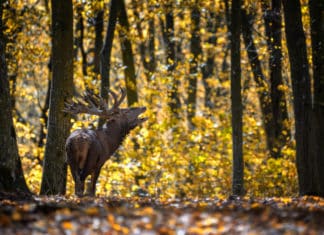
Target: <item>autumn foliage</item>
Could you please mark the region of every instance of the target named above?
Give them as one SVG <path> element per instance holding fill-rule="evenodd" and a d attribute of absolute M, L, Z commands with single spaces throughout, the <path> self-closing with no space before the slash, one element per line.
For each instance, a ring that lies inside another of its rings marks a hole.
<path fill-rule="evenodd" d="M 218 199 L 190 200 L 176 200 L 161 201 L 135 197 L 131 199 L 122 200 L 115 198 L 89 198 L 43 197 L 36 197 L 29 201 L 21 200 L 3 200 L 0 195 L 0 231 L 4 234 L 22 234 L 39 233 L 60 234 L 64 233 L 77 234 L 180 234 L 265 234 L 271 233 L 278 234 L 320 234 L 324 231 L 322 221 L 324 213 L 323 208 L 323 199 L 316 197 L 289 198 L 285 197 L 279 198 L 274 197 L 261 199 L 234 198 L 222 200 Z"/>
<path fill-rule="evenodd" d="M 198 73 L 193 75 L 198 79 L 196 115 L 189 126 L 186 117 L 186 106 L 189 71 L 193 56 L 190 50 L 191 25 L 190 12 L 194 1 L 180 2 L 179 6 L 172 8 L 175 19 L 174 41 L 181 51 L 178 55 L 174 70 L 170 73 L 169 66 L 171 61 L 166 61 L 162 24 L 165 19 L 166 1 L 126 1 L 130 29 L 126 36 L 131 39 L 134 55 L 137 80 L 138 105 L 148 107 L 145 115 L 149 119 L 143 126 L 133 131 L 124 142 L 117 153 L 105 165 L 98 180 L 97 193 L 102 196 L 129 198 L 136 196 L 160 199 L 181 198 L 227 198 L 231 193 L 232 161 L 231 116 L 230 112 L 229 47 L 227 13 L 224 1 L 201 1 L 199 5 L 201 12 L 201 26 L 198 32 L 201 38 L 202 53 L 198 58 Z M 50 13 L 45 1 L 31 1 L 9 1 L 4 16 L 6 28 L 9 77 L 14 105 L 14 119 L 18 140 L 20 154 L 27 183 L 32 192 L 38 193 L 40 189 L 45 140 L 41 136 L 42 131 L 46 134 L 45 124 L 47 115 L 46 98 L 51 75 L 50 64 Z M 243 119 L 245 174 L 245 185 L 247 196 L 295 196 L 298 192 L 295 158 L 294 139 L 290 138 L 282 150 L 282 158 L 271 158 L 267 147 L 258 98 L 259 87 L 255 84 L 245 48 L 242 44 L 242 53 Z M 94 18 L 98 11 L 104 10 L 104 24 L 107 24 L 109 1 L 80 1 L 74 0 L 74 9 L 81 9 L 75 15 L 75 37 L 81 36 L 76 22 L 82 17 L 84 28 L 82 46 L 75 44 L 74 81 L 76 95 L 82 93 L 86 87 L 99 91 L 100 77 L 94 69 Z M 256 1 L 246 1 L 244 8 L 249 12 L 254 12 L 253 37 L 265 76 L 269 76 L 268 64 L 269 56 L 267 50 L 264 25 L 261 9 Z M 124 74 L 125 67 L 122 61 L 118 33 L 114 40 L 111 61 L 111 88 L 125 87 Z M 147 53 L 141 57 L 140 45 L 147 45 L 150 36 L 148 23 L 149 19 L 154 19 L 155 33 L 155 52 L 156 68 L 152 73 L 145 68 L 143 59 L 148 63 L 151 59 Z M 283 46 L 283 76 L 285 83 L 278 88 L 286 94 L 289 114 L 292 118 L 292 103 L 287 48 Z M 177 92 L 181 104 L 176 117 L 170 108 L 168 92 L 173 81 L 179 84 Z M 98 124 L 96 117 L 85 115 L 71 119 L 74 129 Z M 207 57 L 213 55 L 214 65 L 212 74 L 203 81 L 202 73 Z M 304 27 L 308 36 L 310 30 L 308 8 L 305 1 L 301 1 Z M 212 12 L 216 18 L 215 32 L 208 32 L 205 26 Z M 205 90 L 204 81 L 212 91 L 208 106 L 205 105 Z M 68 171 L 67 195 L 73 194 L 73 180 Z M 285 124 L 293 129 L 293 118 Z M 208 40 L 210 36 L 217 37 L 214 44 Z M 311 43 L 307 36 L 307 46 Z M 68 228 L 71 224 L 61 224 Z"/>

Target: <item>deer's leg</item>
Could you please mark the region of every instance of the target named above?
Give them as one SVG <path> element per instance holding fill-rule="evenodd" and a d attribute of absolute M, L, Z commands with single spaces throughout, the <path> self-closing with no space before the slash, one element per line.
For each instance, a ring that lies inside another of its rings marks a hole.
<path fill-rule="evenodd" d="M 80 197 L 83 196 L 84 190 L 84 181 L 81 180 L 79 175 L 77 173 L 75 177 L 73 177 L 75 182 L 75 194 Z"/>
<path fill-rule="evenodd" d="M 74 169 L 74 167 L 70 167 L 73 179 L 74 179 L 75 187 L 75 194 L 80 197 L 81 196 L 83 196 L 84 188 L 84 180 L 81 180 L 80 178 L 80 174 L 79 174 L 77 169 Z"/>
<path fill-rule="evenodd" d="M 80 197 L 84 196 L 83 195 L 84 190 L 84 186 L 85 182 L 81 180 L 80 181 L 80 177 L 79 179 L 75 181 L 75 194 Z"/>
<path fill-rule="evenodd" d="M 101 168 L 101 167 L 97 169 L 91 174 L 91 180 L 88 186 L 88 190 L 87 194 L 90 196 L 95 196 L 96 186 L 97 180 L 99 176 Z"/>
<path fill-rule="evenodd" d="M 75 176 L 74 180 L 75 194 L 80 197 L 84 196 L 83 195 L 84 189 L 84 180 L 82 180 L 80 179 L 80 175 L 78 174 L 76 174 L 76 178 Z"/>

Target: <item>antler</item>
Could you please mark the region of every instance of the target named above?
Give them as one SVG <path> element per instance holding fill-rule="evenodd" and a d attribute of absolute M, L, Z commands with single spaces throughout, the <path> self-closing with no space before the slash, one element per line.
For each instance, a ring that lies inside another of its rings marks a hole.
<path fill-rule="evenodd" d="M 107 118 L 111 117 L 111 115 L 117 111 L 118 111 L 120 105 L 124 99 L 126 95 L 126 91 L 124 89 L 120 88 L 121 92 L 121 96 L 118 100 L 118 97 L 116 93 L 110 90 L 108 90 L 114 99 L 113 106 L 110 110 L 107 104 L 103 98 L 98 95 L 94 94 L 93 90 L 87 89 L 86 90 L 84 96 L 77 100 L 70 103 L 66 102 L 63 111 L 69 113 L 76 115 L 77 114 L 83 113 L 100 116 L 100 117 Z"/>
<path fill-rule="evenodd" d="M 120 87 L 121 95 L 121 96 L 118 100 L 118 97 L 116 93 L 111 90 L 108 90 L 108 91 L 112 96 L 114 100 L 113 105 L 113 109 L 118 109 L 119 107 L 119 106 L 125 98 L 126 96 L 126 90 Z"/>
<path fill-rule="evenodd" d="M 62 111 L 73 114 L 78 114 L 83 113 L 100 116 L 101 117 L 110 117 L 114 110 L 110 109 L 109 110 L 106 102 L 105 102 L 103 98 L 98 95 L 94 94 L 93 90 L 87 89 L 86 90 L 84 96 L 79 99 L 76 100 L 69 103 L 67 102 L 65 103 L 65 107 Z"/>

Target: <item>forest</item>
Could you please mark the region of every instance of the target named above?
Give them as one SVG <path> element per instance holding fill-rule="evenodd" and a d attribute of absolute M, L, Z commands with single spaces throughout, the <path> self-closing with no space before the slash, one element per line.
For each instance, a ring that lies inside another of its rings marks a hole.
<path fill-rule="evenodd" d="M 92 232 L 98 234 L 249 234 L 269 233 L 274 234 L 303 234 L 324 232 L 320 219 L 324 214 L 324 2 L 320 0 L 207 0 L 161 0 L 0 0 L 0 110 L 0 209 L 0 232 L 27 234 L 33 231 L 52 234 L 87 234 Z M 70 156 L 81 156 L 84 146 L 74 135 L 91 140 L 87 158 L 74 163 Z M 107 132 L 116 123 L 121 123 L 124 119 L 128 122 L 126 129 Z M 88 195 L 82 196 L 84 182 Z M 94 163 L 93 172 L 88 169 Z M 73 150 L 73 143 L 79 146 Z"/>

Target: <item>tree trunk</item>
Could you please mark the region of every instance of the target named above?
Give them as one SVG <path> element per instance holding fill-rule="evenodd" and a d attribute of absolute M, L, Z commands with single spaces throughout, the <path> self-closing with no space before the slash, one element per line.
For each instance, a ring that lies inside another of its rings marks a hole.
<path fill-rule="evenodd" d="M 136 19 L 136 28 L 138 33 L 139 41 L 139 52 L 144 69 L 144 73 L 146 76 L 148 82 L 150 82 L 152 76 L 155 71 L 156 66 L 155 51 L 155 30 L 154 15 L 149 17 L 148 20 L 148 43 L 146 43 L 143 35 L 143 31 L 141 25 L 142 20 L 140 18 L 140 12 L 143 11 L 143 6 L 141 6 L 145 3 L 140 3 L 136 1 L 133 1 L 133 9 L 134 15 Z M 149 10 L 153 10 L 153 6 L 148 2 L 148 6 Z"/>
<path fill-rule="evenodd" d="M 171 78 L 171 83 L 170 88 L 168 91 L 168 104 L 170 108 L 172 114 L 175 119 L 179 118 L 179 113 L 181 105 L 178 92 L 179 81 L 174 75 L 174 71 L 177 63 L 175 41 L 173 40 L 174 36 L 174 22 L 173 9 L 173 5 L 171 2 L 166 8 L 165 21 L 166 19 L 165 26 L 162 20 L 160 26 L 161 24 L 163 34 L 163 38 L 165 43 L 166 49 L 166 60 L 168 76 Z"/>
<path fill-rule="evenodd" d="M 126 68 L 125 69 L 125 79 L 126 83 L 127 95 L 128 106 L 130 106 L 138 101 L 136 78 L 134 63 L 134 58 L 130 39 L 128 33 L 129 35 L 130 30 L 126 8 L 124 0 L 120 0 L 119 2 L 120 6 L 120 10 L 118 19 L 121 27 L 119 31 L 120 42 L 121 46 L 123 63 Z"/>
<path fill-rule="evenodd" d="M 43 107 L 41 107 L 41 112 L 40 119 L 42 120 L 40 123 L 40 128 L 38 144 L 37 146 L 39 147 L 43 147 L 45 143 L 46 135 L 46 128 L 48 124 L 48 118 L 47 113 L 49 108 L 50 100 L 51 85 L 52 79 L 51 81 L 52 73 L 52 64 L 51 60 L 53 59 L 50 59 L 48 66 L 48 72 L 49 70 L 48 78 L 48 82 L 46 96 L 45 101 Z M 40 156 L 40 154 L 36 155 L 38 156 L 35 156 L 38 162 L 42 167 L 43 165 L 43 161 Z"/>
<path fill-rule="evenodd" d="M 29 193 L 29 190 L 26 184 L 22 169 L 20 158 L 18 152 L 15 129 L 13 123 L 12 113 L 11 100 L 7 68 L 5 52 L 6 50 L 5 38 L 3 32 L 4 29 L 2 20 L 3 10 L 3 3 L 1 0 L 0 5 L 0 108 L 1 112 L 0 119 L 0 191 L 17 192 Z"/>
<path fill-rule="evenodd" d="M 84 48 L 84 43 L 83 45 L 84 37 L 84 30 L 83 13 L 84 9 L 83 5 L 79 5 L 76 10 L 77 12 L 76 30 L 76 34 L 74 40 L 75 47 L 74 48 L 74 57 L 76 61 L 78 54 L 78 50 L 80 49 L 82 60 L 82 72 L 84 76 L 87 76 L 87 65 L 88 67 L 87 58 L 87 54 Z"/>
<path fill-rule="evenodd" d="M 150 75 L 149 78 L 151 78 L 156 69 L 156 65 L 155 50 L 155 21 L 153 16 L 149 21 L 149 27 L 148 32 L 149 30 L 149 40 L 147 50 L 148 48 L 149 61 L 146 61 L 145 64 L 146 64 L 145 66 Z"/>
<path fill-rule="evenodd" d="M 117 20 L 119 9 L 119 7 L 118 0 L 111 0 L 109 13 L 109 17 L 104 45 L 100 54 L 100 69 L 101 79 L 100 94 L 103 99 L 108 100 L 108 90 L 110 87 L 110 73 L 112 44 L 113 42 L 114 36 Z M 104 119 L 100 118 L 99 121 L 99 126 L 103 125 L 105 121 Z"/>
<path fill-rule="evenodd" d="M 232 189 L 232 193 L 239 196 L 244 194 L 244 182 L 243 173 L 244 165 L 243 158 L 242 135 L 242 105 L 241 84 L 240 47 L 241 15 L 241 0 L 232 0 L 231 19 L 231 30 L 230 28 L 231 36 L 231 99 L 232 121 L 232 130 L 233 152 L 233 168 Z"/>
<path fill-rule="evenodd" d="M 217 39 L 216 36 L 217 27 L 219 26 L 219 20 L 220 20 L 215 11 L 213 9 L 208 12 L 206 25 L 207 31 L 210 36 L 208 37 L 208 41 L 207 41 L 211 48 L 207 50 L 207 57 L 206 61 L 202 67 L 203 84 L 205 89 L 204 106 L 209 108 L 213 108 L 215 106 L 211 98 L 212 96 L 212 89 L 208 81 L 214 73 L 213 73 L 215 69 L 215 48 Z M 217 73 L 216 76 L 217 78 Z"/>
<path fill-rule="evenodd" d="M 314 93 L 313 116 L 313 121 L 312 119 L 313 126 L 312 130 L 313 130 L 312 137 L 314 141 L 315 147 L 312 148 L 312 153 L 314 156 L 315 160 L 312 165 L 316 170 L 316 177 L 317 195 L 324 197 L 324 144 L 323 146 L 324 140 L 324 2 L 319 0 L 310 0 L 309 5 L 311 20 L 311 30 L 313 61 L 313 76 L 314 80 L 313 87 Z"/>
<path fill-rule="evenodd" d="M 226 36 L 227 42 L 223 47 L 224 55 L 223 60 L 221 66 L 221 71 L 223 74 L 227 74 L 229 71 L 229 65 L 228 60 L 227 58 L 230 52 L 230 46 L 231 36 L 229 32 Z M 226 0 L 224 0 L 224 4 L 225 10 L 224 9 L 225 14 L 224 18 L 227 31 L 230 32 L 230 26 L 231 22 L 230 11 L 229 2 Z M 228 92 L 226 88 L 225 89 L 220 86 L 218 86 L 216 90 L 216 95 L 217 97 L 221 96 L 225 96 L 228 95 Z M 230 79 L 229 76 L 222 76 L 219 78 L 220 82 L 221 83 L 223 83 L 225 81 Z"/>
<path fill-rule="evenodd" d="M 52 12 L 52 71 L 53 69 L 50 100 L 48 130 L 44 161 L 43 170 L 41 189 L 41 194 L 51 195 L 54 194 L 64 194 L 66 187 L 66 174 L 67 172 L 65 150 L 65 141 L 68 136 L 71 125 L 70 120 L 70 116 L 62 111 L 64 107 L 64 102 L 72 98 L 73 86 L 73 19 L 72 0 L 51 0 Z"/>
<path fill-rule="evenodd" d="M 101 9 L 96 12 L 95 21 L 95 39 L 94 58 L 94 65 L 93 70 L 97 77 L 95 78 L 98 79 L 100 72 L 100 53 L 103 48 L 103 29 L 104 25 L 103 21 L 104 11 Z"/>
<path fill-rule="evenodd" d="M 314 173 L 311 167 L 313 160 L 310 155 L 310 146 L 309 139 L 310 135 L 309 131 L 310 123 L 311 101 L 311 94 L 309 70 L 307 57 L 305 36 L 301 18 L 301 9 L 299 0 L 282 0 L 284 12 L 286 38 L 289 56 L 293 94 L 293 102 L 295 118 L 295 128 L 296 150 L 296 162 L 299 184 L 299 191 L 300 195 L 312 194 L 315 190 L 314 185 Z"/>
<path fill-rule="evenodd" d="M 270 93 L 272 110 L 273 124 L 272 128 L 274 136 L 273 137 L 273 145 L 271 151 L 271 156 L 275 158 L 283 157 L 281 151 L 284 146 L 288 143 L 290 136 L 291 131 L 289 126 L 287 104 L 284 92 L 282 88 L 284 84 L 282 76 L 282 54 L 281 47 L 282 49 L 281 40 L 282 40 L 281 33 L 282 24 L 281 15 L 281 0 L 272 0 L 272 4 L 271 9 L 266 2 L 267 1 L 262 1 L 262 6 L 265 24 L 265 29 L 267 38 L 267 42 L 269 54 L 269 59 L 270 81 L 271 88 Z"/>
<path fill-rule="evenodd" d="M 191 30 L 190 49 L 193 57 L 190 62 L 189 77 L 189 83 L 187 92 L 188 96 L 187 103 L 187 117 L 190 128 L 194 126 L 192 120 L 195 116 L 196 110 L 197 88 L 198 67 L 199 57 L 201 56 L 202 52 L 200 34 L 199 29 L 200 31 L 200 12 L 199 7 L 197 1 L 196 4 L 192 6 L 193 8 L 191 11 Z"/>
<path fill-rule="evenodd" d="M 267 147 L 269 151 L 271 156 L 276 158 L 278 151 L 274 151 L 275 146 L 274 143 L 275 136 L 274 127 L 274 118 L 272 113 L 271 104 L 271 99 L 269 99 L 269 87 L 265 77 L 262 71 L 261 64 L 258 55 L 256 47 L 254 43 L 252 33 L 253 21 L 253 17 L 251 13 L 247 13 L 245 9 L 242 9 L 241 15 L 242 19 L 242 33 L 246 50 L 248 55 L 248 57 L 252 70 L 254 79 L 257 86 L 258 95 L 262 116 L 262 120 L 266 135 Z"/>

